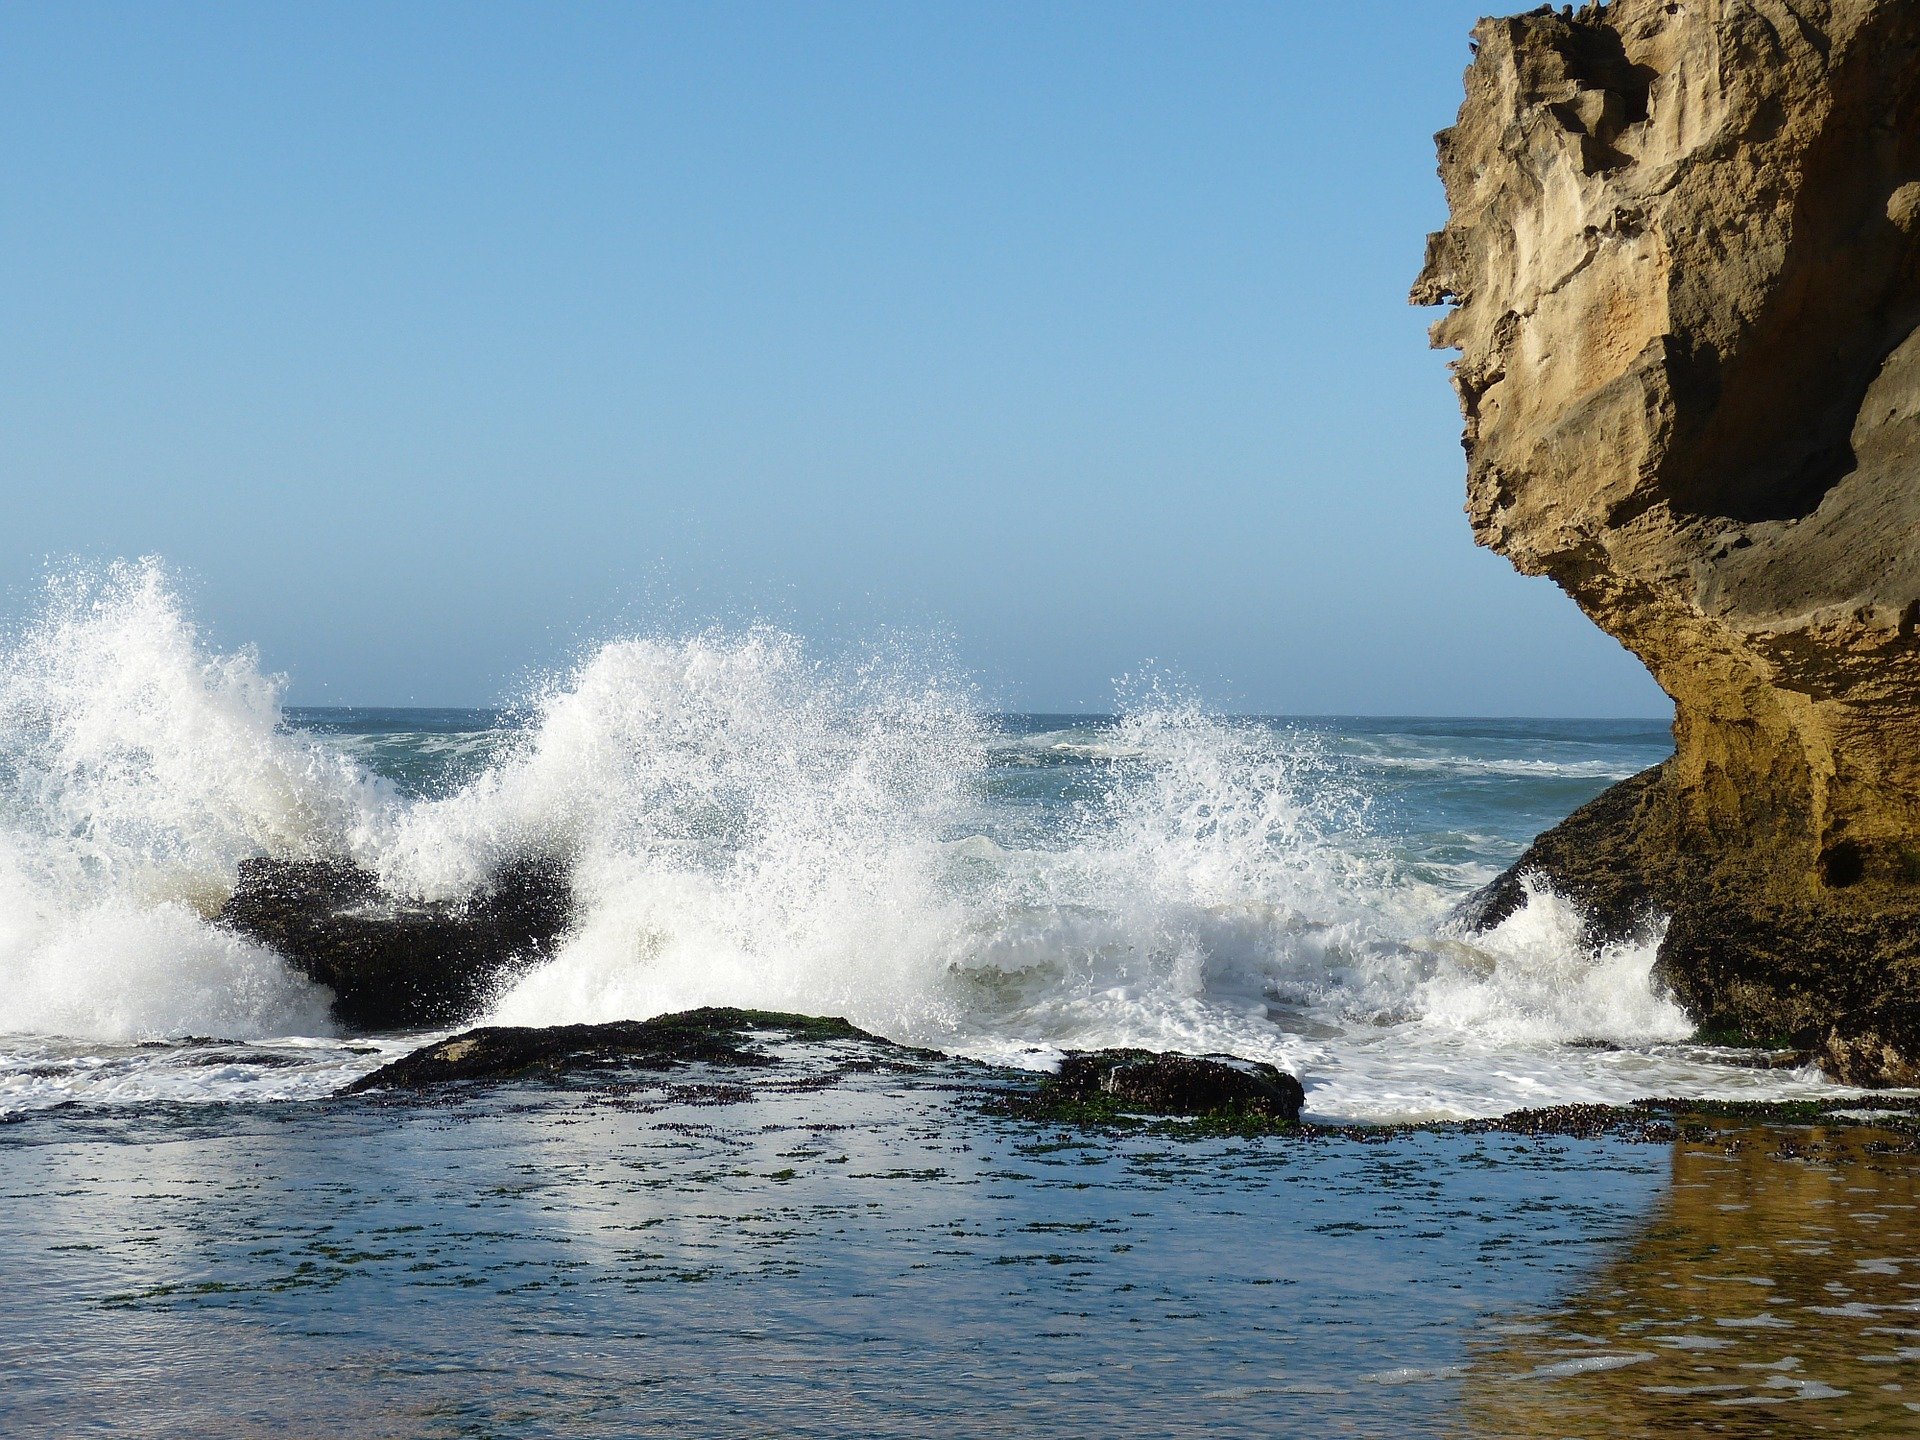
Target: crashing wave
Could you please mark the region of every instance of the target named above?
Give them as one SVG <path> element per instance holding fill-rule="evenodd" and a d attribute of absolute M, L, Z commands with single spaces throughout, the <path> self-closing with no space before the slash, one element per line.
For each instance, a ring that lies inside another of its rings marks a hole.
<path fill-rule="evenodd" d="M 489 1018 L 525 1025 L 640 1017 L 710 1003 L 840 1015 L 889 1036 L 1010 1063 L 1044 1064 L 1065 1048 L 1122 1045 L 1235 1053 L 1357 1085 L 1370 1055 L 1548 1046 L 1573 1038 L 1644 1044 L 1684 1035 L 1685 1020 L 1651 983 L 1651 944 L 1588 953 L 1570 907 L 1543 890 L 1498 929 L 1466 944 L 1444 922 L 1458 890 L 1399 860 L 1374 831 L 1364 771 L 1312 734 L 1210 716 L 1191 703 L 1152 692 L 1086 742 L 1077 800 L 1038 813 L 994 793 L 1008 746 L 962 685 L 898 652 L 833 662 L 774 629 L 623 639 L 603 646 L 532 699 L 512 732 L 444 751 L 489 758 L 447 794 L 407 796 L 363 766 L 369 747 L 328 743 L 284 723 L 281 685 L 246 651 L 223 655 L 204 644 L 157 564 L 63 578 L 0 659 L 0 1031 L 132 1039 L 193 1033 L 243 1036 L 325 1032 L 324 996 L 268 951 L 210 923 L 248 856 L 340 856 L 422 903 L 458 901 L 507 863 L 533 854 L 565 863 L 574 895 L 572 923 L 549 957 L 502 988 Z"/>

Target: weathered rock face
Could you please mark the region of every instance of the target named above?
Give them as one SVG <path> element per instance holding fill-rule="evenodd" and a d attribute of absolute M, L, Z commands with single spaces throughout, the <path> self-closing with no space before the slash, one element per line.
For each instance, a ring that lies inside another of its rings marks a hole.
<path fill-rule="evenodd" d="M 1859 1079 L 1920 1076 L 1920 378 L 1920 6 L 1905 0 L 1615 0 L 1614 4 L 1481 22 L 1459 122 L 1438 139 L 1450 210 L 1413 292 L 1416 303 L 1455 305 L 1433 329 L 1435 345 L 1457 348 L 1474 534 L 1527 573 L 1548 575 L 1645 663 L 1676 704 L 1676 757 L 1534 864 L 1568 887 L 1674 915 L 1661 963 L 1677 991 L 1704 1019 L 1826 1043 L 1829 1064 Z M 1629 921 L 1599 903 L 1603 927 Z M 1605 834 L 1603 862 L 1581 854 Z"/>
<path fill-rule="evenodd" d="M 506 868 L 482 891 L 459 902 L 421 902 L 389 894 L 372 874 L 343 861 L 260 859 L 242 861 L 237 888 L 219 915 L 220 922 L 276 949 L 298 971 L 334 991 L 333 1012 L 342 1023 L 358 1029 L 403 1029 L 456 1023 L 477 1013 L 513 966 L 535 962 L 566 926 L 572 897 L 565 867 L 554 861 L 528 860 Z"/>

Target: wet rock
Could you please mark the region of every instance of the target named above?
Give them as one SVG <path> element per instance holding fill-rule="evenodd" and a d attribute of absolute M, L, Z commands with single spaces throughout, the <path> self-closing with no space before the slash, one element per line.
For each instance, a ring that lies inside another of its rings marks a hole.
<path fill-rule="evenodd" d="M 1763 7 L 1620 0 L 1480 22 L 1459 120 L 1438 139 L 1450 219 L 1431 239 L 1415 302 L 1452 305 L 1432 339 L 1461 353 L 1453 369 L 1465 423 L 1468 512 L 1477 541 L 1560 585 L 1593 621 L 1641 658 L 1676 706 L 1674 759 L 1610 792 L 1546 836 L 1476 906 L 1475 923 L 1491 924 L 1520 902 L 1520 873 L 1532 869 L 1588 908 L 1597 939 L 1621 936 L 1657 912 L 1671 916 L 1660 972 L 1699 1022 L 1821 1048 L 1829 1069 L 1866 1084 L 1920 1071 L 1920 638 L 1920 36 L 1920 7 L 1903 0 L 1829 0 L 1776 12 Z"/>
<path fill-rule="evenodd" d="M 222 924 L 274 948 L 299 972 L 333 990 L 333 1012 L 343 1024 L 363 1031 L 452 1025 L 477 1013 L 513 972 L 538 961 L 567 926 L 571 895 L 566 869 L 556 861 L 535 858 L 506 867 L 477 893 L 454 902 L 424 902 L 390 894 L 371 873 L 344 861 L 259 858 L 242 862 L 238 885 L 218 917 Z"/>
<path fill-rule="evenodd" d="M 1528 899 L 1527 877 L 1547 881 L 1560 896 L 1576 903 L 1587 922 L 1590 944 L 1612 943 L 1652 929 L 1672 910 L 1673 875 L 1653 869 L 1644 862 L 1647 838 L 1641 817 L 1659 784 L 1660 766 L 1613 786 L 1557 826 L 1538 836 L 1519 861 L 1467 899 L 1458 917 L 1469 930 L 1487 930 L 1521 909 Z"/>
<path fill-rule="evenodd" d="M 1909 1033 L 1893 1040 L 1873 1030 L 1864 1028 L 1853 1034 L 1842 1034 L 1838 1029 L 1832 1030 L 1816 1054 L 1821 1067 L 1843 1083 L 1865 1087 L 1888 1085 L 1911 1088 L 1920 1086 L 1920 1037 Z"/>
<path fill-rule="evenodd" d="M 1070 1052 L 1063 1060 L 1058 1074 L 1043 1081 L 1035 1098 L 1039 1108 L 1082 1108 L 1093 1112 L 1138 1113 L 1230 1119 L 1258 1119 L 1290 1124 L 1297 1121 L 1305 1096 L 1300 1080 L 1270 1064 L 1131 1049 L 1113 1049 L 1090 1052 Z"/>
<path fill-rule="evenodd" d="M 749 1036 L 765 1033 L 806 1040 L 857 1040 L 883 1045 L 888 1043 L 840 1019 L 710 1006 L 646 1020 L 544 1027 L 479 1027 L 417 1050 L 348 1085 L 341 1093 L 354 1094 L 377 1090 L 423 1090 L 450 1084 L 532 1078 L 548 1080 L 615 1070 L 670 1070 L 693 1062 L 759 1068 L 776 1062 L 747 1041 Z"/>
<path fill-rule="evenodd" d="M 1615 786 L 1538 838 L 1511 868 L 1466 902 L 1461 918 L 1472 929 L 1494 925 L 1525 904 L 1529 876 L 1580 905 L 1591 945 L 1659 934 L 1655 974 L 1712 1043 L 1759 1046 L 1813 1059 L 1833 1078 L 1861 1087 L 1920 1084 L 1920 895 L 1883 894 L 1866 904 L 1855 894 L 1777 884 L 1746 857 L 1704 851 L 1687 842 L 1663 786 L 1664 765 Z"/>

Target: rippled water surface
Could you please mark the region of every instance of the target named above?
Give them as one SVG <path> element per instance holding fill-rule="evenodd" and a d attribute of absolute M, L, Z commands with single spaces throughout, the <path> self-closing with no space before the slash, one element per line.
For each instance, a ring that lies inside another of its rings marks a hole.
<path fill-rule="evenodd" d="M 1104 716 L 985 716 L 965 683 L 897 651 L 829 657 L 770 629 L 614 640 L 507 712 L 290 710 L 250 653 L 210 650 L 157 566 L 61 577 L 42 610 L 0 635 L 0 1434 L 181 1436 L 1516 1435 L 1915 1433 L 1920 1277 L 1914 1158 L 1872 1131 L 1724 1130 L 1666 1145 L 1447 1131 L 1223 1141 L 1180 1132 L 1064 1132 L 991 1112 L 981 1095 L 1076 1048 L 1127 1044 L 1268 1059 L 1302 1076 L 1312 1117 L 1369 1121 L 1456 1119 L 1570 1101 L 1845 1096 L 1815 1073 L 1699 1043 L 1651 971 L 1658 929 L 1593 952 L 1571 907 L 1544 889 L 1492 933 L 1464 934 L 1452 911 L 1547 824 L 1668 752 L 1657 722 L 1232 718 L 1151 685 Z M 388 1098 L 335 1099 L 341 1087 L 429 1037 L 343 1032 L 321 987 L 217 917 L 244 860 L 348 858 L 403 895 L 457 902 L 503 863 L 534 854 L 564 865 L 575 897 L 567 934 L 501 982 L 477 1019 L 535 1025 L 640 1017 L 712 1003 L 833 1015 L 930 1052 L 788 1040 L 781 1065 Z"/>
<path fill-rule="evenodd" d="M 984 1114 L 974 1068 L 893 1060 L 852 1044 L 786 1046 L 774 1071 L 689 1070 L 573 1089 L 524 1088 L 414 1100 L 40 1111 L 0 1130 L 0 1302 L 6 1305 L 0 1431 L 24 1434 L 513 1436 L 1400 1434 L 1460 1436 L 1911 1433 L 1920 1404 L 1920 1172 L 1911 1156 L 1873 1156 L 1869 1131 L 1823 1146 L 1811 1130 L 1732 1130 L 1677 1145 L 1443 1133 L 1380 1140 L 1217 1140 L 1062 1131 Z"/>

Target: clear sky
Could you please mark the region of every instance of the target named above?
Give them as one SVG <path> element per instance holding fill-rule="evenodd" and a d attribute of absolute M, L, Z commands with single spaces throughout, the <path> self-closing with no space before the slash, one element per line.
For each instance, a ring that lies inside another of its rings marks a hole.
<path fill-rule="evenodd" d="M 1113 678 L 1151 660 L 1224 708 L 1291 713 L 1661 714 L 1666 705 L 1641 668 L 1555 591 L 1470 543 L 1454 400 L 1406 292 L 1443 206 L 1429 137 L 1454 115 L 1477 0 L 1139 4 L 16 4 L 0 7 L 0 589 L 15 612 L 59 557 L 166 556 L 220 644 L 254 642 L 303 703 L 485 703 L 603 634 L 763 618 L 842 647 L 879 632 L 939 635 L 991 702 L 1015 708 L 1106 708 Z"/>

